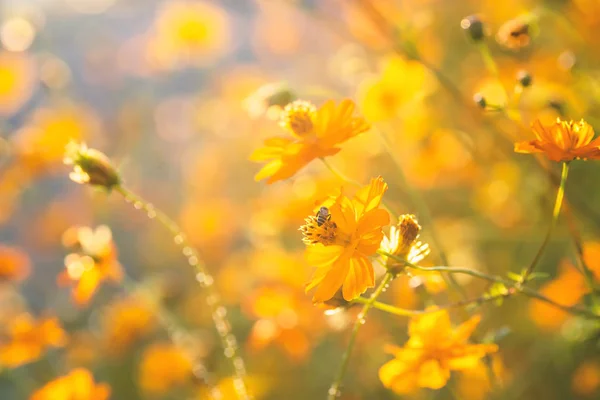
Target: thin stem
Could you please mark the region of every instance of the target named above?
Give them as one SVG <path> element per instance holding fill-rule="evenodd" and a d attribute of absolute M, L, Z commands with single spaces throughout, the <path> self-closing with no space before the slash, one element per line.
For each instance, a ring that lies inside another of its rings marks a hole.
<path fill-rule="evenodd" d="M 430 267 L 420 267 L 392 254 L 379 250 L 378 253 L 391 258 L 402 263 L 408 267 L 414 269 L 429 272 L 437 271 L 442 272 L 465 274 L 492 282 L 502 283 L 509 288 L 519 289 L 516 291 L 527 296 L 542 301 L 571 314 L 583 316 L 592 319 L 600 319 L 600 315 L 592 311 L 582 308 L 574 306 L 564 306 L 541 294 L 535 290 L 513 281 L 501 277 L 496 275 L 491 275 L 478 271 L 466 268 L 442 266 Z"/>
<path fill-rule="evenodd" d="M 562 167 L 561 179 L 559 187 L 557 191 L 551 222 L 549 228 L 542 244 L 533 260 L 522 275 L 522 282 L 526 282 L 528 277 L 534 272 L 534 270 L 540 261 L 543 254 L 549 242 L 558 220 L 564 198 L 566 181 L 568 177 L 569 165 L 567 162 L 563 162 Z"/>
<path fill-rule="evenodd" d="M 378 309 L 380 310 L 394 315 L 410 317 L 429 313 L 425 310 L 412 310 L 404 309 L 397 307 L 384 303 L 377 301 L 371 303 L 372 308 Z M 371 300 L 363 297 L 359 297 L 353 300 L 354 303 L 366 304 Z"/>
<path fill-rule="evenodd" d="M 337 177 L 341 180 L 359 188 L 363 187 L 364 185 L 357 181 L 353 179 L 348 177 L 330 164 L 325 158 L 320 158 L 328 170 L 330 171 Z M 382 200 L 381 204 L 388 212 L 395 216 L 398 215 L 388 203 Z"/>
<path fill-rule="evenodd" d="M 173 314 L 172 314 L 157 301 L 150 291 L 143 286 L 137 283 L 129 276 L 125 273 L 122 285 L 127 295 L 132 296 L 139 295 L 149 303 L 152 308 L 153 314 L 166 332 L 174 345 L 178 347 L 188 359 L 192 366 L 192 374 L 208 388 L 209 395 L 211 400 L 223 400 L 223 395 L 220 389 L 215 383 L 213 378 L 204 365 L 199 354 L 194 348 L 195 340 L 192 334 L 179 324 Z"/>
<path fill-rule="evenodd" d="M 444 265 L 449 265 L 449 260 L 443 248 L 435 227 L 433 218 L 429 209 L 419 191 L 415 190 L 408 181 L 401 164 L 395 155 L 388 138 L 383 131 L 378 130 L 385 147 L 396 166 L 397 171 L 401 186 L 405 189 L 413 204 L 417 209 L 419 216 L 423 218 L 428 227 L 432 241 L 439 254 L 441 260 Z M 463 299 L 467 298 L 464 290 L 452 275 L 448 274 L 442 274 L 442 277 L 447 285 L 455 289 Z"/>
<path fill-rule="evenodd" d="M 227 310 L 223 305 L 213 284 L 214 280 L 207 270 L 199 252 L 193 247 L 175 221 L 139 196 L 122 186 L 118 186 L 113 189 L 122 195 L 127 202 L 132 203 L 134 208 L 145 211 L 150 219 L 155 219 L 172 234 L 175 244 L 181 247 L 183 255 L 187 257 L 188 263 L 196 271 L 196 279 L 202 288 L 208 292 L 206 301 L 211 310 L 211 314 L 226 357 L 231 363 L 234 374 L 234 388 L 239 399 L 248 400 L 252 399 L 247 389 L 245 381 L 246 372 L 244 360 L 237 353 L 237 339 L 231 331 L 231 325 L 227 316 Z"/>
<path fill-rule="evenodd" d="M 340 387 L 349 364 L 350 357 L 354 347 L 359 329 L 365 323 L 365 319 L 371 307 L 373 307 L 378 297 L 384 292 L 386 288 L 393 279 L 395 275 L 392 273 L 388 272 L 370 297 L 365 303 L 362 309 L 358 315 L 354 325 L 348 345 L 342 357 L 342 362 L 334 381 L 328 392 L 327 400 L 336 400 L 340 394 Z"/>
<path fill-rule="evenodd" d="M 321 158 L 321 160 L 328 170 L 341 180 L 359 188 L 363 186 L 361 183 L 353 179 L 348 177 L 336 168 L 324 158 Z"/>

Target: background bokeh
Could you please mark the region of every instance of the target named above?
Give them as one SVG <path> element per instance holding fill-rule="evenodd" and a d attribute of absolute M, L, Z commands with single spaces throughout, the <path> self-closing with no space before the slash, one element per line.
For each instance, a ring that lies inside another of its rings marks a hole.
<path fill-rule="evenodd" d="M 360 183 L 381 174 L 391 187 L 385 198 L 400 213 L 415 213 L 423 225 L 422 239 L 433 248 L 424 265 L 442 265 L 442 252 L 450 263 L 500 275 L 526 267 L 536 253 L 549 224 L 558 167 L 541 159 L 513 153 L 513 141 L 533 138 L 529 126 L 533 119 L 584 119 L 599 130 L 600 62 L 600 2 L 596 0 L 355 0 L 1 0 L 0 11 L 0 348 L 10 342 L 9 327 L 25 311 L 36 318 L 56 317 L 69 337 L 23 366 L 0 365 L 0 399 L 24 399 L 51 380 L 81 366 L 112 388 L 112 400 L 206 398 L 206 386 L 192 379 L 188 363 L 153 315 L 155 302 L 194 338 L 194 348 L 229 399 L 233 399 L 229 365 L 223 357 L 203 292 L 167 231 L 115 195 L 72 183 L 62 162 L 64 147 L 72 138 L 104 151 L 118 167 L 127 185 L 174 218 L 201 252 L 227 308 L 247 366 L 249 384 L 258 399 L 323 399 L 338 367 L 357 311 L 353 308 L 328 316 L 303 291 L 313 269 L 305 263 L 299 227 L 319 202 L 346 184 L 316 161 L 291 179 L 270 185 L 252 179 L 260 166 L 247 160 L 265 138 L 282 134 L 276 120 L 280 108 L 293 97 L 319 103 L 351 97 L 374 129 L 346 143 L 330 163 Z M 501 350 L 494 356 L 495 378 L 492 383 L 485 367 L 453 376 L 449 386 L 438 391 L 420 390 L 402 398 L 421 399 L 597 399 L 600 395 L 600 359 L 598 325 L 519 296 L 477 308 L 483 317 L 478 337 L 495 338 Z M 573 164 L 567 187 L 568 204 L 539 269 L 549 276 L 533 283 L 549 297 L 564 305 L 586 304 L 590 297 L 577 270 L 576 242 L 583 245 L 584 260 L 600 283 L 600 191 L 596 184 L 600 166 L 592 161 Z M 69 228 L 109 226 L 114 256 L 128 276 L 128 282 L 103 282 L 87 304 L 78 304 L 58 278 L 65 269 Z M 382 386 L 376 371 L 390 358 L 383 345 L 405 342 L 407 319 L 373 310 L 360 333 L 344 386 L 343 400 L 400 398 Z M 381 300 L 404 308 L 423 309 L 421 291 L 428 290 L 439 305 L 454 301 L 439 276 L 425 274 L 397 279 Z M 488 35 L 485 40 L 498 70 L 497 77 L 459 22 L 470 14 L 483 19 Z M 506 21 L 519 17 L 530 21 L 527 43 L 514 44 L 497 33 Z M 460 282 L 471 297 L 480 296 L 489 286 L 460 276 Z M 505 106 L 506 112 L 479 108 L 471 98 L 479 92 L 491 106 Z M 530 72 L 534 83 L 521 91 L 516 78 L 520 69 Z M 383 29 L 377 15 L 385 17 L 394 29 Z M 409 58 L 415 48 L 424 63 Z M 431 231 L 436 231 L 441 243 L 432 243 Z M 458 310 L 452 314 L 458 324 L 464 315 Z"/>

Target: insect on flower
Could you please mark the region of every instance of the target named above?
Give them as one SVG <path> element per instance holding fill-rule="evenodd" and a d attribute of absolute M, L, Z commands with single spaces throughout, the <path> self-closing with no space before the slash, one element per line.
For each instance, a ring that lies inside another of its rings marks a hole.
<path fill-rule="evenodd" d="M 326 207 L 320 207 L 320 208 L 316 215 L 317 221 L 317 226 L 321 226 L 326 222 L 331 220 L 331 215 L 328 208 Z"/>

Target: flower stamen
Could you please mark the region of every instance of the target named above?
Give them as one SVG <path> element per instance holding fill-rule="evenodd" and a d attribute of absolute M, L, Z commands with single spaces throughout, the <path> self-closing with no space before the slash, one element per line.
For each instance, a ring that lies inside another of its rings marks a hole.
<path fill-rule="evenodd" d="M 314 122 L 316 115 L 316 108 L 312 103 L 301 100 L 297 100 L 287 105 L 282 112 L 280 122 L 280 126 L 299 137 L 305 136 L 309 134 L 313 131 Z"/>

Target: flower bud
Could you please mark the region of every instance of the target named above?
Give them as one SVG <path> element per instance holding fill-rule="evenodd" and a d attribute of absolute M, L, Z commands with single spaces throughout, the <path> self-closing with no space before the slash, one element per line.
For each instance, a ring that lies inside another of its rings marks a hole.
<path fill-rule="evenodd" d="M 517 74 L 517 80 L 518 82 L 523 88 L 531 86 L 532 82 L 532 78 L 531 74 L 527 71 L 523 70 L 520 70 Z"/>
<path fill-rule="evenodd" d="M 73 170 L 69 175 L 72 180 L 78 183 L 105 187 L 108 191 L 121 183 L 120 176 L 106 155 L 95 149 L 90 149 L 84 144 L 79 144 L 71 141 L 66 147 L 64 161 L 65 165 L 73 165 Z"/>
<path fill-rule="evenodd" d="M 462 19 L 460 24 L 462 29 L 466 31 L 471 39 L 474 41 L 481 41 L 485 36 L 485 26 L 483 22 L 478 15 L 472 15 L 466 17 Z"/>
<path fill-rule="evenodd" d="M 473 101 L 479 106 L 483 109 L 484 109 L 487 107 L 487 103 L 485 97 L 480 93 L 476 93 L 473 97 Z"/>

